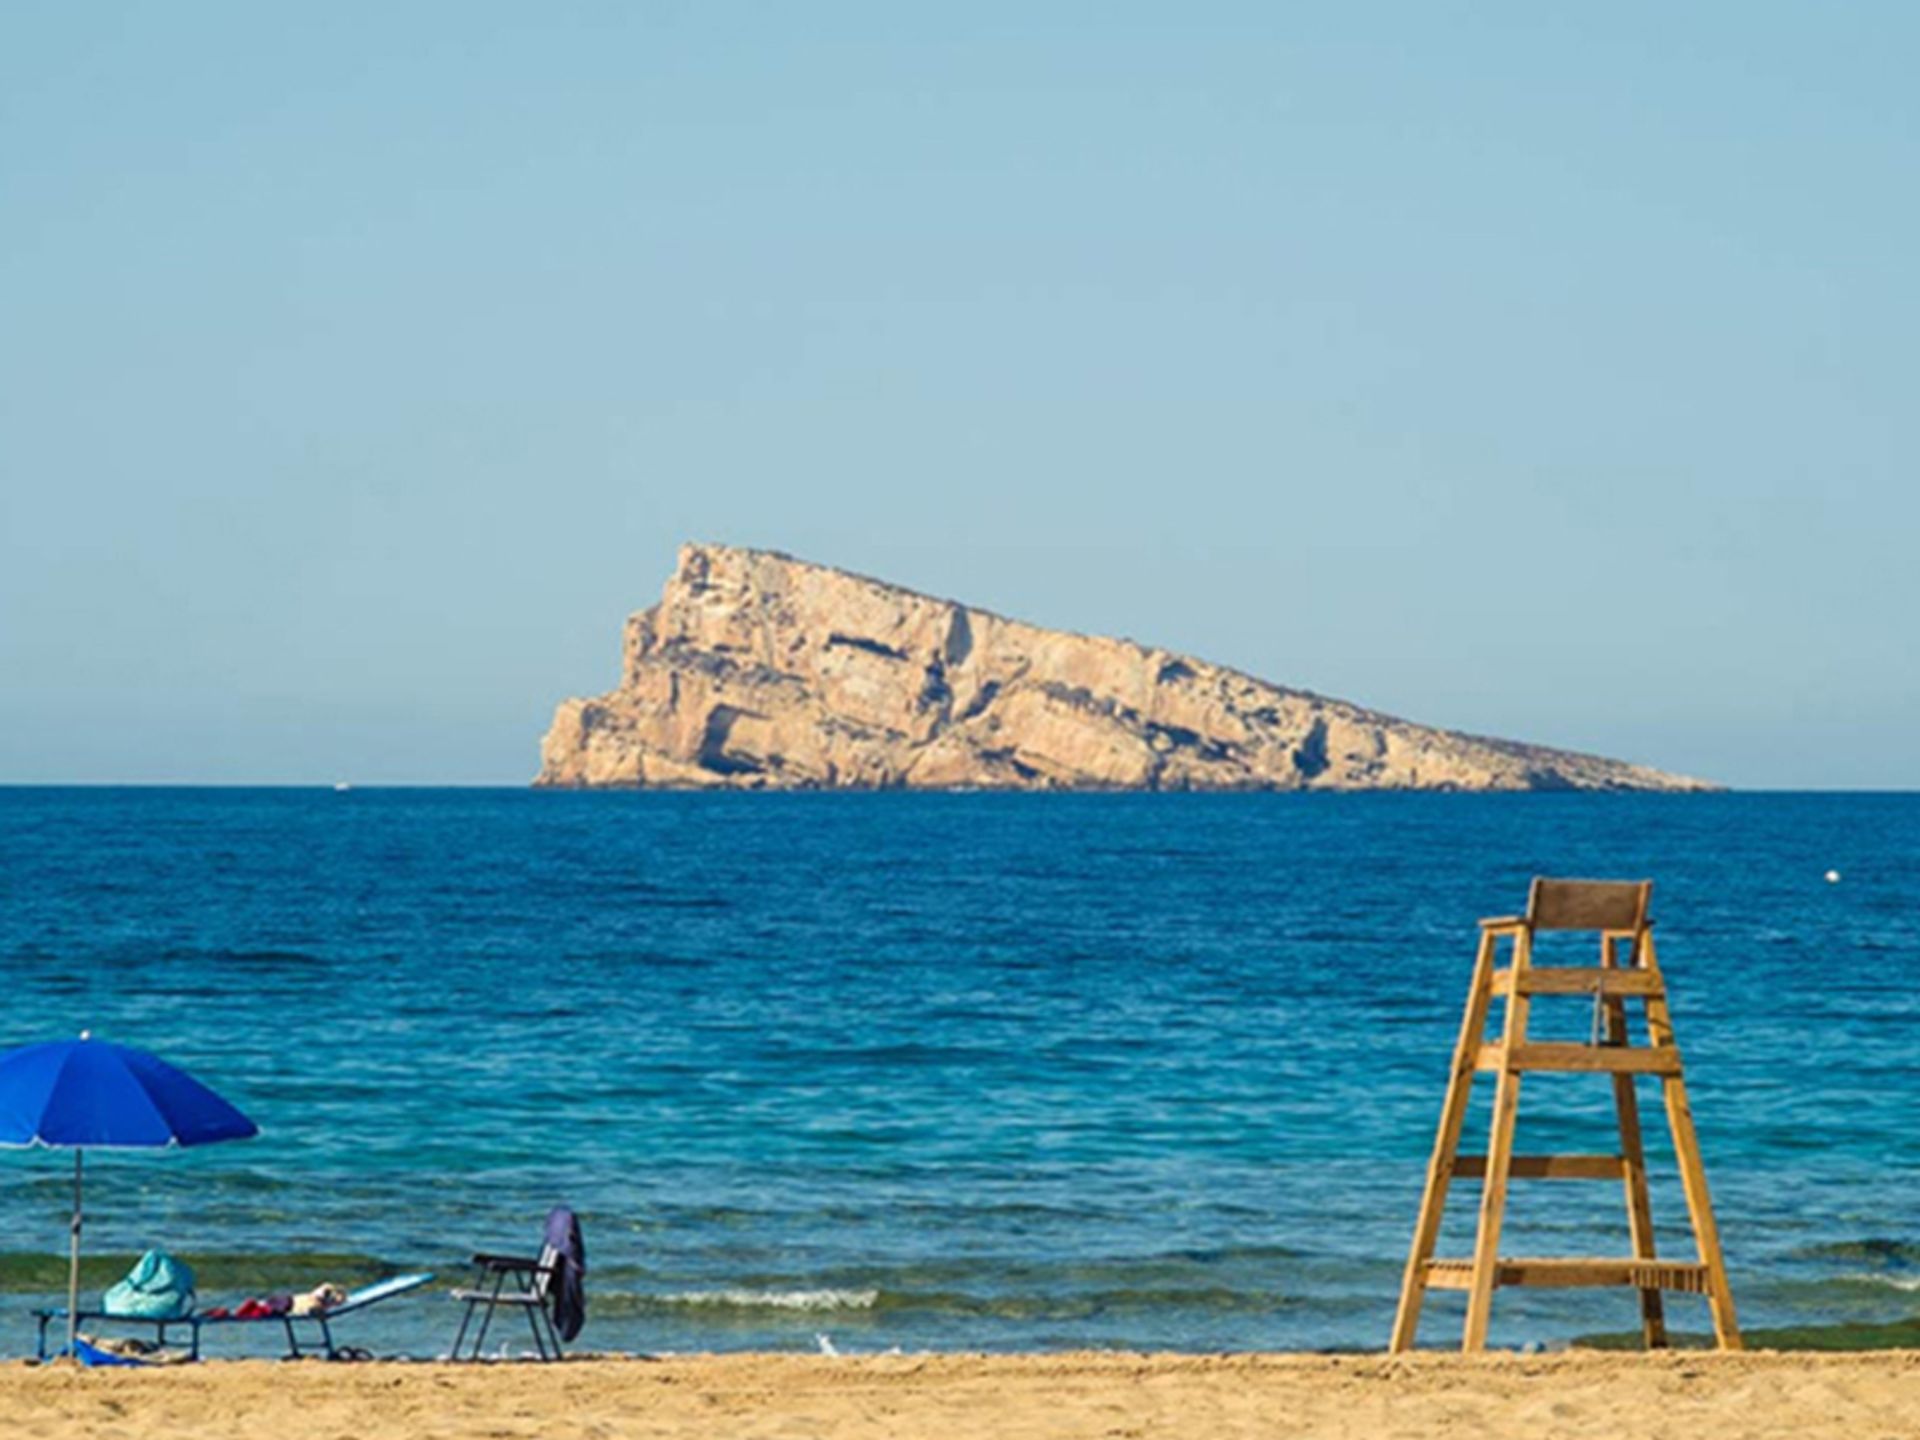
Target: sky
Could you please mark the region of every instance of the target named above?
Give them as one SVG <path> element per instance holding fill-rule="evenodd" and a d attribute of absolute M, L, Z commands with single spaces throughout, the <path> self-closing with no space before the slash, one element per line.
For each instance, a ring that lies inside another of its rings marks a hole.
<path fill-rule="evenodd" d="M 1914 353 L 1920 330 L 1920 8 L 1901 4 L 889 5 L 22 2 L 0 9 L 0 782 L 500 783 L 528 781 L 555 702 L 615 683 L 622 617 L 655 601 L 683 539 L 767 546 L 1060 628 L 1133 637 L 1430 723 L 1622 756 L 1746 787 L 1920 787 L 1920 424 Z"/>

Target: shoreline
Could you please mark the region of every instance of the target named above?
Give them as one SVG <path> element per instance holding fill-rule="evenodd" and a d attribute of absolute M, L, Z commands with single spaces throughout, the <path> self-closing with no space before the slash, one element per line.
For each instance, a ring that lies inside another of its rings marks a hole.
<path fill-rule="evenodd" d="M 1907 1434 L 1920 1405 L 1920 1349 L 1853 1353 L 1574 1353 L 1532 1356 L 1231 1354 L 1206 1356 L 1112 1352 L 908 1355 L 849 1358 L 767 1353 L 686 1356 L 657 1360 L 581 1358 L 559 1364 L 329 1363 L 235 1360 L 144 1370 L 85 1370 L 17 1363 L 0 1366 L 0 1411 L 11 1432 L 65 1440 L 110 1432 L 130 1440 L 187 1434 L 214 1439 L 277 1433 L 349 1435 L 365 1440 L 425 1437 L 808 1435 L 864 1440 L 944 1440 L 977 1434 L 1021 1440 L 1148 1435 L 1176 1440 L 1220 1440 L 1285 1432 L 1387 1439 L 1459 1432 L 1497 1440 L 1545 1436 L 1685 1435 L 1691 1440 L 1725 1440 L 1762 1433 L 1794 1433 L 1800 1438 Z"/>

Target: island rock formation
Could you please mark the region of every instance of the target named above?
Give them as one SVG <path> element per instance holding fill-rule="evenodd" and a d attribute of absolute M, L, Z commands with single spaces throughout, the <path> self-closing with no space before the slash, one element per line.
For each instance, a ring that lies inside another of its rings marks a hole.
<path fill-rule="evenodd" d="M 1426 727 L 1131 641 L 1053 631 L 772 552 L 694 544 L 685 546 L 659 604 L 628 619 L 622 684 L 607 696 L 561 702 L 544 742 L 538 785 L 602 787 L 1140 789 L 1704 790 L 1707 784 L 1630 763 Z"/>

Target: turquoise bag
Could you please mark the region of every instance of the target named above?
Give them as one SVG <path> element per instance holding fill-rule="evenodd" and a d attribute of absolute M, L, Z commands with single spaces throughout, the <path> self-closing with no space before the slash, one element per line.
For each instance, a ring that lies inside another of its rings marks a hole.
<path fill-rule="evenodd" d="M 195 1277 L 190 1267 L 159 1250 L 148 1250 L 137 1262 L 125 1278 L 106 1291 L 101 1304 L 106 1315 L 150 1319 L 177 1319 L 191 1314 L 195 1305 Z"/>

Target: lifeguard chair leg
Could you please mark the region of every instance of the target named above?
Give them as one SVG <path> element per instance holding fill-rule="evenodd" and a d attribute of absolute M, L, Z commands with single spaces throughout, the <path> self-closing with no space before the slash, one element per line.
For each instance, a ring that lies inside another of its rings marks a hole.
<path fill-rule="evenodd" d="M 1622 1073 L 1611 1077 L 1623 1159 L 1623 1178 L 1631 1247 L 1636 1258 L 1655 1260 L 1656 1244 L 1652 1221 L 1647 1167 L 1634 1076 Z M 1639 1291 L 1643 1342 L 1650 1349 L 1665 1348 L 1668 1342 L 1662 1293 L 1658 1288 L 1643 1288 Z M 1629 1041 L 1625 1000 L 1619 997 L 1607 997 L 1604 1010 L 1607 1043 L 1625 1046 Z M 1615 936 L 1603 937 L 1603 966 L 1610 968 L 1616 963 Z"/>
<path fill-rule="evenodd" d="M 1531 936 L 1523 929 L 1516 937 L 1511 969 L 1513 977 L 1498 1054 L 1500 1066 L 1494 1103 L 1462 1349 L 1470 1354 L 1485 1347 L 1498 1268 L 1499 1246 L 1512 1159 L 1521 1075 L 1512 1063 L 1515 1049 L 1525 1043 L 1530 999 L 1519 982 L 1530 965 Z"/>
<path fill-rule="evenodd" d="M 1426 1289 L 1426 1267 L 1436 1248 L 1461 1133 L 1469 1102 L 1479 1046 L 1483 1038 L 1492 995 L 1491 979 L 1496 945 L 1494 933 L 1483 932 L 1454 1056 L 1451 1075 L 1432 1152 L 1389 1347 L 1390 1353 L 1402 1353 L 1414 1346 Z"/>
<path fill-rule="evenodd" d="M 1743 1349 L 1700 1148 L 1682 1073 L 1678 1069 L 1663 1078 L 1663 1095 L 1684 1192 L 1700 1261 L 1707 1269 L 1708 1298 L 1717 1344 L 1726 1351 Z M 1663 990 L 1646 999 L 1650 1039 L 1654 1045 L 1673 1045 L 1674 1037 L 1670 1013 Z M 1650 933 L 1644 940 L 1644 965 L 1655 973 L 1659 970 Z"/>

